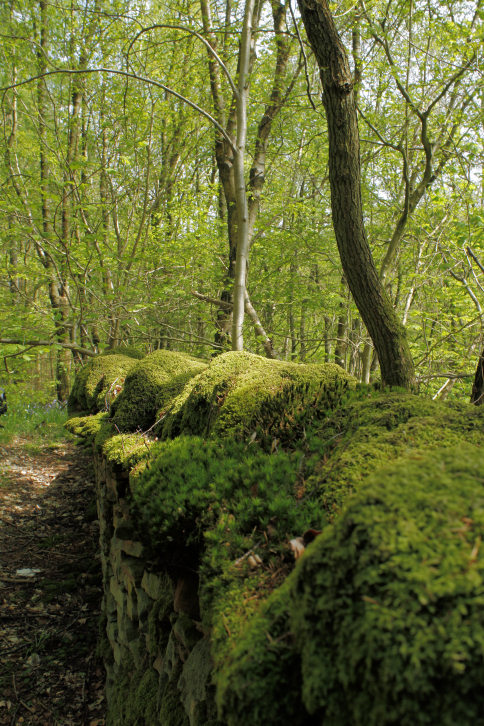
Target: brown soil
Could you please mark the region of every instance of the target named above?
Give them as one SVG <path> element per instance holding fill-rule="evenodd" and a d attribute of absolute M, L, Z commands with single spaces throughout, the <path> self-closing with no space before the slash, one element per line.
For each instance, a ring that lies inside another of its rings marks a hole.
<path fill-rule="evenodd" d="M 101 579 L 93 479 L 88 455 L 70 443 L 29 453 L 30 441 L 18 439 L 0 449 L 0 726 L 22 724 L 40 726 L 101 726 L 104 722 L 104 674 L 102 664 L 96 653 L 101 592 Z"/>

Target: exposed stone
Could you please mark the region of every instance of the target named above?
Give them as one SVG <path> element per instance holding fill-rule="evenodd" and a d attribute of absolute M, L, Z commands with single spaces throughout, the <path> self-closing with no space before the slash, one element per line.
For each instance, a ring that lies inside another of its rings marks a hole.
<path fill-rule="evenodd" d="M 200 618 L 198 599 L 198 591 L 199 581 L 196 573 L 189 573 L 179 578 L 176 585 L 174 596 L 174 604 L 173 608 L 175 612 L 181 613 L 185 613 L 194 619 L 199 620 Z"/>
<path fill-rule="evenodd" d="M 134 663 L 137 668 L 141 666 L 145 658 L 146 652 L 141 641 L 139 638 L 133 640 L 128 643 L 128 648 L 133 658 Z"/>
<path fill-rule="evenodd" d="M 183 647 L 186 651 L 190 651 L 201 638 L 201 633 L 196 624 L 191 618 L 184 613 L 180 613 L 173 626 L 173 633 L 178 642 L 181 643 Z"/>
<path fill-rule="evenodd" d="M 110 643 L 113 645 L 117 640 L 118 633 L 118 629 L 117 622 L 115 621 L 113 622 L 108 622 L 106 625 L 106 634 Z"/>
<path fill-rule="evenodd" d="M 112 644 L 114 661 L 115 661 L 116 665 L 120 666 L 123 660 L 123 655 L 125 651 L 125 650 L 118 642 L 114 641 Z"/>
<path fill-rule="evenodd" d="M 113 507 L 113 525 L 117 536 L 122 539 L 126 536 L 119 531 L 125 526 L 129 528 L 129 538 L 132 534 L 133 530 L 133 522 L 131 516 L 129 505 L 125 499 L 120 499 Z"/>
<path fill-rule="evenodd" d="M 124 612 L 124 607 L 126 594 L 116 577 L 112 576 L 110 579 L 109 586 L 110 591 L 116 602 L 119 608 L 121 608 Z"/>
<path fill-rule="evenodd" d="M 126 609 L 127 615 L 130 619 L 132 621 L 138 620 L 138 611 L 136 594 L 136 590 L 134 589 L 128 594 L 126 604 Z"/>
<path fill-rule="evenodd" d="M 143 546 L 141 542 L 135 540 L 123 539 L 119 538 L 119 533 L 120 532 L 116 531 L 116 535 L 112 538 L 111 542 L 111 546 L 114 552 L 123 552 L 135 558 L 142 558 L 144 550 Z"/>
<path fill-rule="evenodd" d="M 210 679 L 212 667 L 210 652 L 210 642 L 208 638 L 203 638 L 192 649 L 183 667 L 182 673 L 178 681 L 178 688 L 181 692 L 181 698 L 186 712 L 190 721 L 190 726 L 197 726 L 201 723 L 199 719 L 201 710 L 200 705 L 207 700 L 207 687 L 210 683 Z"/>
<path fill-rule="evenodd" d="M 144 565 L 140 560 L 129 557 L 122 557 L 119 569 L 119 576 L 129 594 L 138 586 L 140 585 L 144 570 Z"/>
<path fill-rule="evenodd" d="M 160 653 L 156 658 L 153 663 L 153 668 L 161 675 L 163 672 L 163 662 L 164 662 L 162 657 Z"/>
<path fill-rule="evenodd" d="M 166 675 L 171 679 L 176 670 L 178 660 L 176 647 L 175 644 L 175 639 L 172 632 L 169 637 L 168 642 L 163 660 L 163 670 Z"/>
<path fill-rule="evenodd" d="M 149 597 L 143 589 L 137 587 L 136 592 L 138 612 L 138 617 L 140 621 L 140 624 L 143 628 L 146 623 L 148 615 L 153 603 L 152 599 Z"/>
<path fill-rule="evenodd" d="M 109 620 L 111 616 L 115 615 L 117 610 L 117 604 L 115 599 L 110 590 L 106 590 L 104 594 L 103 601 L 103 611 L 108 619 Z"/>
<path fill-rule="evenodd" d="M 118 617 L 117 625 L 118 623 L 118 636 L 119 642 L 123 645 L 127 645 L 134 640 L 138 639 L 138 633 L 137 629 L 135 625 L 129 618 L 125 616 Z"/>

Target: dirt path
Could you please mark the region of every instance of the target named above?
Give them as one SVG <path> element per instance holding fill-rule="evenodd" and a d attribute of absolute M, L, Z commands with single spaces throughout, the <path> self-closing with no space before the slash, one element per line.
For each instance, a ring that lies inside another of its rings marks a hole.
<path fill-rule="evenodd" d="M 88 455 L 71 444 L 29 453 L 32 442 L 17 439 L 7 446 L 0 446 L 0 725 L 25 724 L 39 726 L 100 726 L 104 724 L 103 667 L 96 654 L 99 608 L 101 598 L 97 527 L 93 482 Z"/>

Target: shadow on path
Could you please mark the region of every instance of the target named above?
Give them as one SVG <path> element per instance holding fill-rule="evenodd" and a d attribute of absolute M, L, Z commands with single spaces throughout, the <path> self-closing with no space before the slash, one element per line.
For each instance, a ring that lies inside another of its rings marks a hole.
<path fill-rule="evenodd" d="M 96 650 L 101 589 L 101 569 L 98 554 L 98 530 L 93 478 L 88 454 L 71 444 L 63 444 L 54 448 L 32 449 L 32 440 L 15 439 L 10 445 L 0 447 L 0 725 L 25 724 L 39 726 L 102 726 L 104 722 L 104 671 Z"/>

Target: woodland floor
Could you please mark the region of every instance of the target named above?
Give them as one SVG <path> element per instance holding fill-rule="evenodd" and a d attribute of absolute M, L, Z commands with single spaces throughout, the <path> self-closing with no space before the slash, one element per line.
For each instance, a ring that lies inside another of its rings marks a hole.
<path fill-rule="evenodd" d="M 93 478 L 87 454 L 70 443 L 34 449 L 31 441 L 18 438 L 9 444 L 0 446 L 0 725 L 25 724 L 39 726 L 101 726 L 104 722 L 104 670 L 96 652 L 101 591 L 98 540 Z"/>

